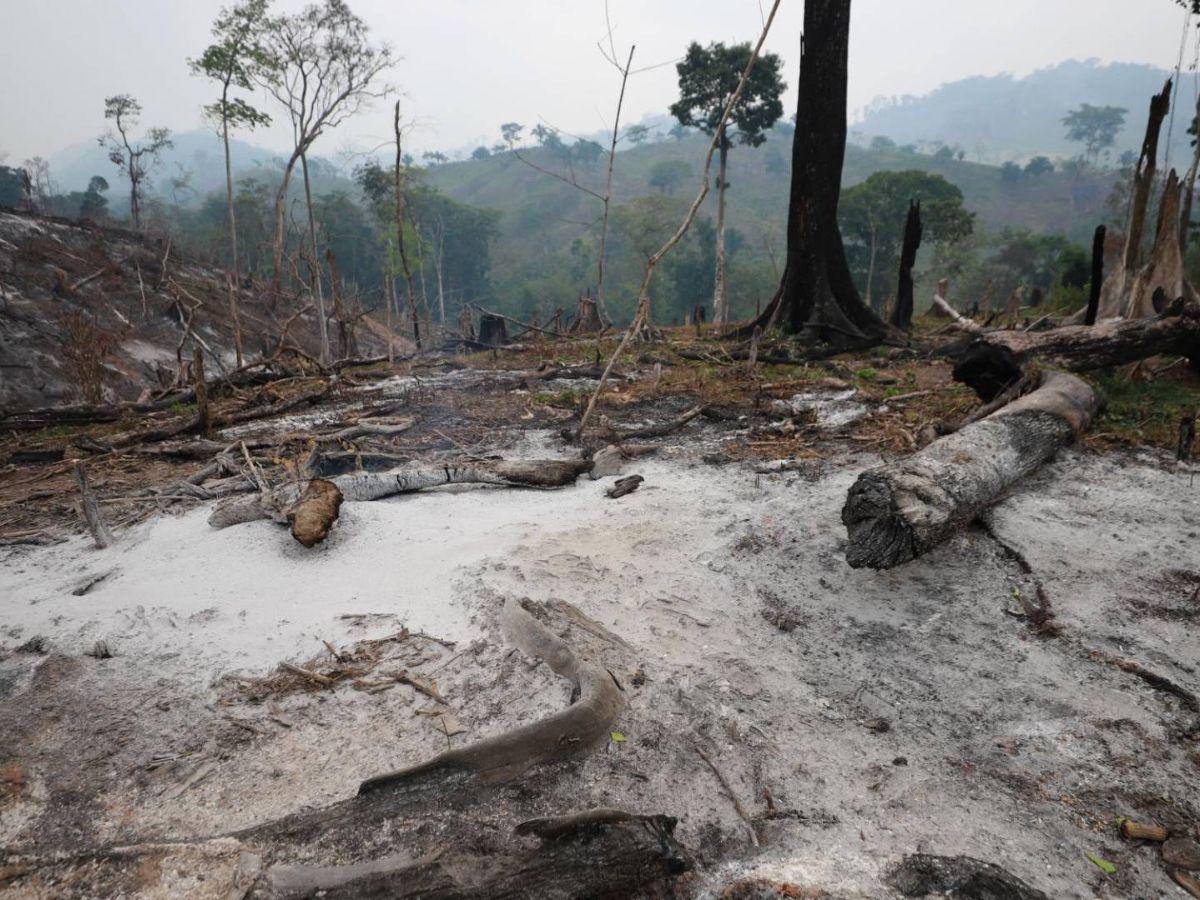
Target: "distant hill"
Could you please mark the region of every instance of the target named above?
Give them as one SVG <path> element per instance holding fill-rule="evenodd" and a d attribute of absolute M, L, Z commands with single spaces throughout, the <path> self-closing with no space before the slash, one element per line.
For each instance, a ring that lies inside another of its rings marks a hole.
<path fill-rule="evenodd" d="M 190 194 L 198 197 L 215 190 L 224 190 L 224 154 L 220 138 L 212 132 L 200 130 L 172 134 L 174 146 L 163 153 L 159 164 L 151 172 L 151 192 L 170 194 L 169 180 L 190 174 Z M 93 175 L 101 175 L 116 186 L 127 182 L 118 182 L 116 170 L 98 141 L 94 140 L 72 145 L 48 157 L 52 179 L 59 192 L 83 191 Z M 235 171 L 243 171 L 267 165 L 279 154 L 235 138 L 230 143 L 232 160 Z"/>
<path fill-rule="evenodd" d="M 545 309 L 574 302 L 566 294 L 571 263 L 580 257 L 578 241 L 594 243 L 600 206 L 594 198 L 532 169 L 506 152 L 483 159 L 444 164 L 428 171 L 429 182 L 458 201 L 500 211 L 498 242 L 492 256 L 492 277 L 498 302 Z M 1118 176 L 1114 170 L 1088 170 L 1078 176 L 1059 171 L 1037 176 L 1022 174 L 1008 181 L 1000 167 L 896 149 L 883 152 L 852 146 L 847 151 L 843 185 L 851 186 L 882 170 L 920 170 L 941 175 L 963 190 L 965 206 L 977 215 L 978 228 L 993 232 L 1012 227 L 1039 233 L 1065 234 L 1078 243 L 1085 243 L 1105 215 L 1104 202 Z M 731 290 L 745 290 L 734 302 L 734 310 L 746 315 L 774 277 L 769 274 L 782 257 L 790 170 L 790 134 L 777 129 L 761 148 L 736 148 L 730 155 L 727 223 L 738 233 L 731 259 L 742 261 L 741 275 L 731 277 Z M 696 195 L 708 141 L 701 134 L 644 144 L 618 154 L 614 184 L 615 202 L 620 205 L 635 198 L 660 194 L 649 183 L 656 166 L 671 159 L 687 164 L 691 173 L 667 200 L 680 204 Z M 613 303 L 617 310 L 632 306 L 635 272 L 614 272 Z M 574 165 L 573 171 L 579 182 L 594 190 L 603 190 L 603 160 L 590 166 Z M 521 151 L 544 167 L 556 165 L 545 150 Z M 700 216 L 713 218 L 717 196 L 711 191 Z"/>
<path fill-rule="evenodd" d="M 1061 120 L 1067 112 L 1083 103 L 1124 107 L 1130 111 L 1113 152 L 1114 158 L 1127 150 L 1139 150 L 1150 96 L 1159 91 L 1172 72 L 1149 65 L 1072 60 L 1038 70 L 1020 79 L 1008 74 L 972 77 L 946 84 L 927 95 L 880 98 L 857 114 L 851 131 L 864 143 L 877 136 L 886 136 L 902 144 L 937 141 L 963 148 L 971 159 L 995 163 L 1043 154 L 1053 157 L 1078 155 L 1079 147 L 1066 141 Z M 1184 72 L 1178 92 L 1170 154 L 1173 162 L 1191 159 L 1187 132 L 1195 107 L 1196 74 Z"/>

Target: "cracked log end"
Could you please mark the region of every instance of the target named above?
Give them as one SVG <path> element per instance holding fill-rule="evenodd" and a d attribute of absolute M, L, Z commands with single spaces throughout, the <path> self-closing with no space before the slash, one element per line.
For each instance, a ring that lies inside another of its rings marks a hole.
<path fill-rule="evenodd" d="M 843 524 L 848 528 L 847 561 L 851 567 L 883 569 L 892 567 L 914 559 L 917 555 L 912 527 L 899 513 L 894 501 L 893 492 L 886 478 L 878 472 L 868 472 L 862 474 L 850 490 L 841 515 Z"/>
<path fill-rule="evenodd" d="M 297 500 L 287 511 L 286 515 L 293 537 L 305 547 L 312 547 L 324 540 L 338 517 L 343 498 L 343 494 L 336 485 L 329 481 L 321 479 L 315 479 L 310 482 Z"/>

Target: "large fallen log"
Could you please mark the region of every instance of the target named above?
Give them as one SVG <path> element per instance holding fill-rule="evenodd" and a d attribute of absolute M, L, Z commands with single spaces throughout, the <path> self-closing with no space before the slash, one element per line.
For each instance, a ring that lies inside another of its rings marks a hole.
<path fill-rule="evenodd" d="M 1092 326 L 1072 325 L 1036 332 L 1008 330 L 991 331 L 977 336 L 956 368 L 954 378 L 978 390 L 977 384 L 992 384 L 997 393 L 1005 384 L 995 385 L 997 371 L 1019 372 L 1026 363 L 1035 359 L 1075 372 L 1089 371 L 1137 361 L 1156 355 L 1184 355 L 1200 367 L 1200 304 L 1176 301 L 1162 317 L 1109 320 Z"/>
<path fill-rule="evenodd" d="M 347 474 L 328 479 L 341 493 L 346 502 L 368 501 L 450 484 L 480 484 L 513 487 L 551 488 L 566 486 L 592 467 L 592 460 L 486 460 L 399 470 L 390 472 Z M 239 497 L 216 507 L 209 518 L 209 525 L 219 528 L 262 519 L 272 519 L 283 524 L 287 519 L 287 511 L 301 495 L 303 487 L 299 485 L 286 485 L 253 497 Z"/>
<path fill-rule="evenodd" d="M 1089 427 L 1101 404 L 1101 397 L 1081 379 L 1062 373 L 1047 373 L 1039 388 L 980 420 L 934 442 L 911 457 L 862 473 L 850 490 L 841 517 L 848 530 L 847 560 L 852 567 L 890 568 L 918 557 L 968 524 L 996 500 L 1004 490 L 1030 474 Z"/>

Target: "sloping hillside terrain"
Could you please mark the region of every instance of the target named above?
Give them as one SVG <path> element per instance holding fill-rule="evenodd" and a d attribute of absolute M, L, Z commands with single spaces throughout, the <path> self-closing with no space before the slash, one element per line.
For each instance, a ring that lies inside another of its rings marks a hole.
<path fill-rule="evenodd" d="M 234 329 L 225 272 L 182 257 L 169 240 L 91 224 L 0 209 L 0 408 L 7 411 L 62 402 L 135 400 L 145 392 L 169 388 L 180 374 L 181 359 L 190 359 L 193 342 L 208 354 L 210 377 L 236 368 Z M 284 343 L 310 354 L 317 352 L 316 317 L 310 312 L 288 321 L 296 310 L 293 301 L 283 301 L 273 310 L 261 285 L 249 284 L 237 292 L 245 361 L 272 356 Z M 374 336 L 369 322 L 357 331 L 363 352 L 382 352 L 386 343 Z"/>

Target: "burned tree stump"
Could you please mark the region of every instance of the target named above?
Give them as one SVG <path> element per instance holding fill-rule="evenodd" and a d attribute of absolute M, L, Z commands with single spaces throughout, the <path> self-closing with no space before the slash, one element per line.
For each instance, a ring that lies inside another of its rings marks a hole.
<path fill-rule="evenodd" d="M 509 340 L 505 321 L 502 317 L 490 314 L 481 314 L 479 328 L 479 343 L 489 346 L 496 347 L 506 345 Z"/>
<path fill-rule="evenodd" d="M 599 314 L 596 301 L 588 296 L 580 296 L 576 317 L 570 328 L 571 333 L 594 333 L 603 330 L 603 324 Z"/>
<path fill-rule="evenodd" d="M 74 473 L 81 495 L 81 505 L 84 518 L 90 533 L 97 548 L 104 549 L 111 544 L 111 536 L 101 517 L 97 500 L 89 485 L 84 464 L 81 460 L 76 460 L 73 467 Z"/>
<path fill-rule="evenodd" d="M 633 492 L 637 490 L 644 480 L 643 476 L 637 475 L 632 475 L 617 480 L 612 488 L 606 491 L 607 496 L 612 499 L 617 499 Z"/>
<path fill-rule="evenodd" d="M 891 310 L 890 324 L 907 332 L 911 327 L 914 298 L 914 288 L 912 272 L 923 235 L 919 201 L 910 201 L 905 227 L 901 255 L 898 290 L 895 303 Z"/>
<path fill-rule="evenodd" d="M 853 567 L 890 568 L 918 557 L 970 523 L 1006 489 L 1034 471 L 1089 427 L 1101 404 L 1100 396 L 1082 380 L 1060 372 L 1045 375 L 1039 388 L 990 415 L 936 441 L 907 459 L 864 472 L 850 489 L 841 517 L 849 532 L 846 561 Z"/>

